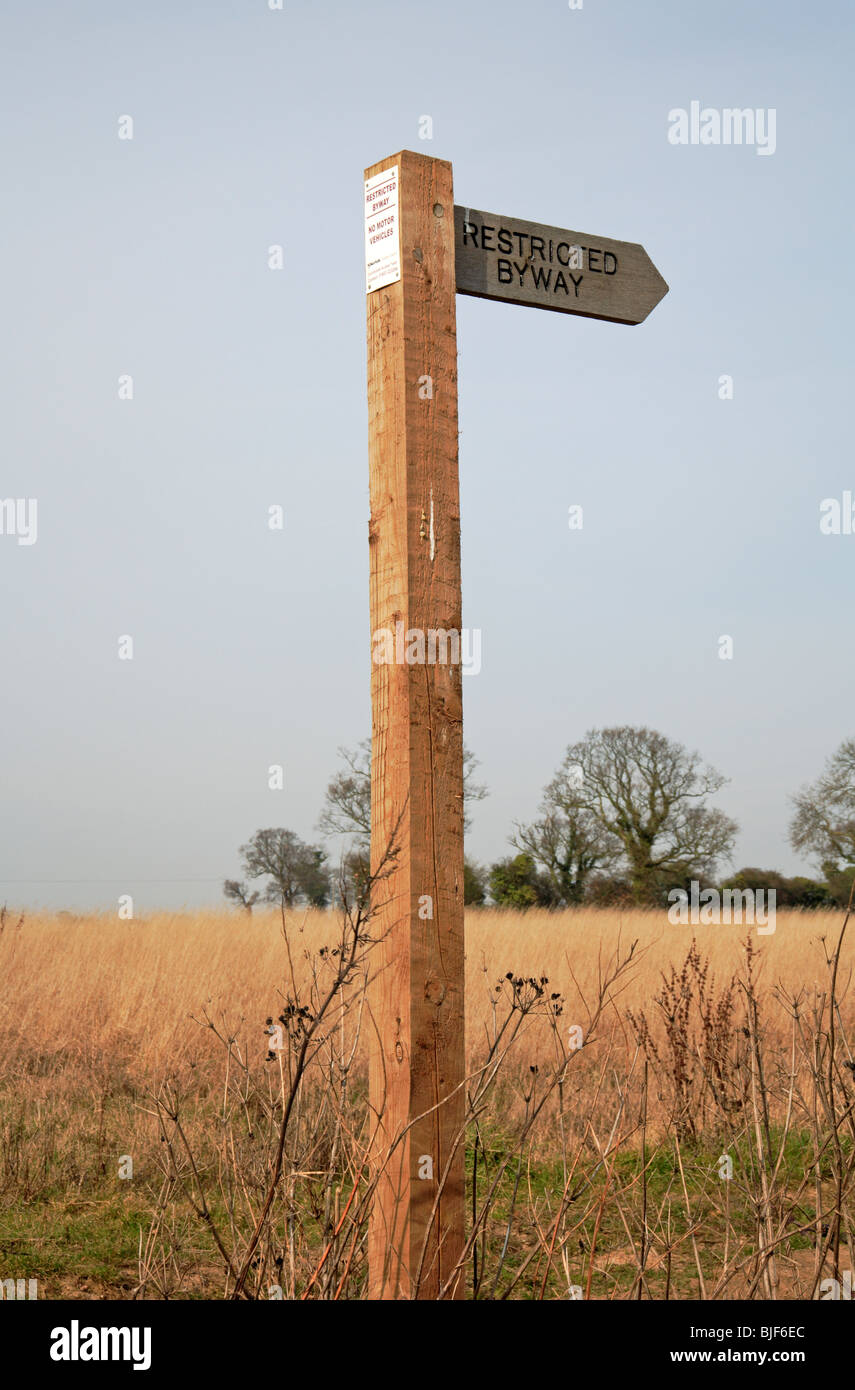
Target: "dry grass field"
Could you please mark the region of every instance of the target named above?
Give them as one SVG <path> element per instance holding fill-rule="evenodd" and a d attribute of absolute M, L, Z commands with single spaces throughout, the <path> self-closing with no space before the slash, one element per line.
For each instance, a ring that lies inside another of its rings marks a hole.
<path fill-rule="evenodd" d="M 850 1267 L 855 1092 L 852 1062 L 854 934 L 843 939 L 831 1003 L 832 963 L 843 914 L 780 912 L 773 935 L 749 926 L 671 926 L 664 911 L 518 912 L 486 909 L 467 913 L 467 1058 L 472 1075 L 468 1165 L 473 1194 L 466 1288 L 480 1298 L 821 1296 L 821 1281 Z M 288 1138 L 282 1193 L 248 1272 L 248 1296 L 364 1297 L 364 1232 L 370 1192 L 364 1162 L 366 1119 L 362 956 L 344 984 L 336 1010 L 324 1019 L 304 1073 L 294 1072 L 297 1046 L 312 1012 L 342 929 L 335 913 L 295 912 L 282 921 L 278 912 L 186 912 L 120 922 L 111 916 L 23 915 L 6 912 L 0 941 L 0 1277 L 38 1277 L 42 1297 L 229 1297 L 270 1178 L 271 1156 L 291 1086 L 297 1099 Z M 265 1023 L 284 1012 L 289 1044 L 270 1058 Z M 573 1024 L 582 1029 L 582 1050 L 568 1042 Z"/>
<path fill-rule="evenodd" d="M 108 914 L 88 916 L 27 915 L 19 928 L 12 912 L 1 939 L 3 1064 L 28 1056 L 74 1059 L 120 1056 L 133 1078 L 150 1081 L 179 1060 L 211 1053 L 215 1049 L 192 1019 L 204 1010 L 222 1013 L 264 1052 L 263 1024 L 287 989 L 288 968 L 279 911 L 256 911 L 251 918 L 234 911 L 160 913 L 128 923 Z M 665 912 L 584 909 L 560 912 L 482 909 L 467 912 L 467 1052 L 476 1051 L 489 1024 L 492 986 L 505 973 L 549 978 L 550 988 L 563 992 L 570 1012 L 581 996 L 593 999 L 600 967 L 619 948 L 637 941 L 637 962 L 621 985 L 619 1013 L 648 1005 L 669 965 L 681 963 L 694 936 L 717 978 L 724 981 L 742 968 L 745 936 L 750 934 L 759 955 L 757 976 L 761 989 L 770 994 L 779 983 L 791 990 L 828 988 L 827 958 L 839 934 L 841 913 L 780 912 L 773 935 L 758 936 L 756 926 L 671 926 Z M 309 910 L 290 913 L 287 919 L 297 977 L 308 978 L 308 960 L 321 947 L 335 945 L 338 927 L 333 913 Z M 843 1009 L 855 998 L 847 988 L 855 962 L 855 931 L 842 947 L 840 992 Z M 774 1009 L 769 1025 L 788 1034 L 790 1026 L 781 1009 Z"/>

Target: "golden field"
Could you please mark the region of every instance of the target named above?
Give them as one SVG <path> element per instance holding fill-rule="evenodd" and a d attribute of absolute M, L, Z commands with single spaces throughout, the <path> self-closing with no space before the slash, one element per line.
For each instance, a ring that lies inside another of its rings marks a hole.
<path fill-rule="evenodd" d="M 471 1230 L 480 1232 L 466 1268 L 468 1298 L 817 1298 L 821 1280 L 849 1267 L 855 1220 L 855 1068 L 851 1051 L 855 933 L 843 938 L 831 1010 L 831 960 L 840 938 L 843 913 L 779 912 L 774 933 L 760 936 L 756 926 L 672 926 L 665 911 L 586 909 L 558 912 L 479 909 L 466 917 L 466 1031 L 472 1105 L 466 1140 Z M 286 1297 L 365 1298 L 365 1234 L 370 1203 L 365 1156 L 368 1130 L 360 978 L 348 982 L 303 1079 L 296 1079 L 282 1181 L 270 1176 L 300 1035 L 292 1034 L 292 1051 L 269 1060 L 265 1021 L 280 1014 L 289 996 L 312 1001 L 312 981 L 335 966 L 319 953 L 341 939 L 335 912 L 292 912 L 261 912 L 207 911 L 160 913 L 125 922 L 111 915 L 15 914 L 0 914 L 0 1278 L 37 1278 L 41 1297 L 223 1298 L 235 1291 L 234 1267 L 250 1257 L 253 1228 L 272 1180 L 277 1194 L 245 1297 L 262 1298 L 280 1281 Z M 483 1062 L 504 1019 L 511 1044 L 487 1081 Z M 529 1010 L 507 976 L 550 983 Z M 586 1046 L 570 1055 L 567 1028 L 579 1024 Z M 733 1158 L 733 1181 L 720 1180 L 723 1155 Z"/>
<path fill-rule="evenodd" d="M 288 965 L 279 912 L 206 911 L 155 914 L 125 922 L 106 914 L 89 916 L 27 915 L 19 928 L 11 911 L 0 941 L 0 1018 L 7 1066 L 20 1050 L 85 1057 L 119 1052 L 137 1077 L 151 1077 L 210 1046 L 194 1019 L 205 1009 L 237 1026 L 264 1051 L 264 1018 L 279 1011 L 287 987 Z M 491 987 L 508 972 L 546 978 L 566 998 L 565 1017 L 574 1022 L 581 996 L 590 1002 L 596 994 L 598 970 L 616 950 L 637 942 L 636 961 L 619 985 L 619 1012 L 648 1007 L 669 965 L 679 965 L 694 937 L 719 981 L 740 971 L 747 934 L 759 953 L 758 978 L 761 990 L 770 995 L 777 984 L 793 991 L 828 988 L 827 954 L 835 947 L 842 919 L 841 912 L 779 912 L 774 934 L 759 936 L 756 926 L 681 926 L 669 924 L 665 911 L 576 910 L 559 912 L 480 909 L 466 912 L 467 1051 L 477 1051 L 489 1023 Z M 309 957 L 337 940 L 337 918 L 332 912 L 310 911 L 287 914 L 287 925 L 297 981 L 308 977 Z M 848 985 L 855 959 L 855 931 L 843 943 L 838 988 L 845 1016 L 851 1011 L 852 995 Z M 771 998 L 772 1019 L 785 1028 L 787 1020 Z"/>

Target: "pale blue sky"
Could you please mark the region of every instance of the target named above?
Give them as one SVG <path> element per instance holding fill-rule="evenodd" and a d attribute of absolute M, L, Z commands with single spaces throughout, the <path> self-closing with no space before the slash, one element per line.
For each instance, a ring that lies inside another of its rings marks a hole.
<path fill-rule="evenodd" d="M 491 795 L 476 810 L 468 850 L 483 861 L 503 855 L 512 820 L 530 817 L 567 744 L 595 725 L 644 722 L 693 747 L 731 779 L 717 803 L 741 822 L 736 863 L 806 869 L 787 849 L 788 797 L 853 728 L 852 605 L 855 536 L 820 535 L 819 502 L 855 486 L 851 441 L 852 7 L 843 3 L 586 0 L 579 12 L 560 2 L 289 4 L 279 13 L 263 0 L 12 4 L 6 10 L 2 63 L 4 440 L 0 496 L 38 498 L 38 543 L 0 536 L 2 679 L 0 901 L 86 908 L 133 892 L 138 909 L 218 901 L 221 877 L 237 872 L 237 847 L 259 826 L 282 824 L 311 839 L 339 744 L 356 744 L 370 728 L 362 169 L 404 146 L 453 161 L 456 202 L 645 245 L 672 290 L 646 323 L 634 329 L 471 299 L 458 299 L 464 624 L 483 630 L 483 671 L 464 682 L 466 736 Z M 669 145 L 668 112 L 693 102 L 777 110 L 777 150 Z M 267 767 L 285 765 L 285 790 L 267 790 Z M 285 271 L 267 269 L 267 247 L 285 246 Z M 285 507 L 283 532 L 266 529 L 269 504 Z M 568 531 L 569 504 L 584 505 L 584 531 Z M 117 399 L 120 374 L 134 375 L 134 402 Z M 134 636 L 134 661 L 118 660 L 118 636 Z M 134 141 L 116 138 L 122 114 L 134 116 Z M 718 377 L 733 375 L 734 400 L 718 400 Z M 718 660 L 719 635 L 734 637 L 734 660 Z M 434 140 L 419 140 L 419 118 L 432 116 Z"/>

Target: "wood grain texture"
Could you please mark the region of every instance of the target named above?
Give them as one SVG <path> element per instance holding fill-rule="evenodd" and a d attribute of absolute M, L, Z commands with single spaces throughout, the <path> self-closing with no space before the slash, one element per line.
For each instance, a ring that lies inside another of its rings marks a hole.
<path fill-rule="evenodd" d="M 449 163 L 404 151 L 368 168 L 366 178 L 398 164 L 402 280 L 367 295 L 370 503 L 370 603 L 372 646 L 372 867 L 376 873 L 397 830 L 397 854 L 390 873 L 373 887 L 371 934 L 381 939 L 370 996 L 375 1033 L 370 1092 L 376 1122 L 374 1159 L 400 1141 L 379 1181 L 369 1242 L 370 1290 L 372 1298 L 435 1298 L 456 1265 L 464 1239 L 463 785 L 461 668 L 458 664 L 375 662 L 379 630 L 461 630 L 456 329 L 452 169 Z M 420 1177 L 429 1158 L 434 1177 Z"/>
<path fill-rule="evenodd" d="M 456 285 L 458 293 L 632 325 L 642 322 L 668 291 L 668 287 L 642 246 L 458 206 L 454 208 Z"/>

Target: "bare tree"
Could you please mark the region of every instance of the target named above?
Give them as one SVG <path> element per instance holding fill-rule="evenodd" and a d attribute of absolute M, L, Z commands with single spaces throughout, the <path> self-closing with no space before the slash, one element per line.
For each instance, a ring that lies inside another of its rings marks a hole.
<path fill-rule="evenodd" d="M 825 769 L 816 781 L 802 788 L 792 799 L 795 810 L 790 826 L 790 840 L 794 850 L 811 853 L 827 875 L 837 872 L 841 864 L 855 864 L 855 738 L 844 741 L 826 763 Z"/>
<path fill-rule="evenodd" d="M 602 833 L 618 841 L 637 902 L 653 901 L 660 885 L 671 871 L 683 875 L 687 868 L 698 873 L 711 872 L 718 860 L 730 855 L 738 825 L 722 812 L 703 803 L 725 783 L 725 778 L 682 745 L 644 727 L 623 726 L 589 731 L 583 740 L 569 747 L 556 780 L 572 783 L 573 807 L 593 818 Z"/>
<path fill-rule="evenodd" d="M 578 802 L 575 786 L 560 772 L 544 792 L 540 818 L 528 825 L 516 824 L 511 843 L 532 858 L 547 875 L 555 906 L 577 904 L 583 900 L 586 885 L 591 873 L 610 868 L 621 855 L 621 842 L 600 824 L 591 811 Z"/>
<path fill-rule="evenodd" d="M 266 892 L 267 899 L 278 903 L 284 908 L 304 900 L 316 906 L 325 906 L 329 901 L 329 878 L 324 866 L 326 855 L 317 846 L 307 845 L 292 831 L 280 828 L 258 830 L 248 843 L 240 847 L 240 853 L 245 874 L 250 879 L 266 876 L 270 879 Z"/>
<path fill-rule="evenodd" d="M 350 835 L 367 844 L 370 840 L 370 812 L 371 808 L 370 777 L 371 739 L 364 739 L 354 751 L 339 747 L 339 754 L 346 766 L 333 777 L 328 786 L 317 829 L 325 836 Z"/>
<path fill-rule="evenodd" d="M 464 831 L 471 827 L 471 818 L 467 812 L 467 805 L 487 798 L 488 792 L 486 785 L 475 782 L 474 777 L 475 770 L 481 763 L 464 744 L 463 753 L 463 804 L 464 810 L 463 825 Z"/>
<path fill-rule="evenodd" d="M 370 842 L 371 783 L 371 739 L 364 739 L 355 750 L 340 748 L 339 753 L 347 766 L 332 778 L 327 789 L 324 805 L 318 823 L 318 829 L 324 835 L 354 835 L 364 846 Z M 475 783 L 473 774 L 479 762 L 470 751 L 464 748 L 463 755 L 464 777 L 464 829 L 469 828 L 469 818 L 465 813 L 466 805 L 482 799 L 488 794 L 485 786 Z"/>
<path fill-rule="evenodd" d="M 251 915 L 253 906 L 261 899 L 261 893 L 257 891 L 250 891 L 248 887 L 244 882 L 233 880 L 225 880 L 223 887 L 224 896 L 242 907 L 248 915 Z"/>

